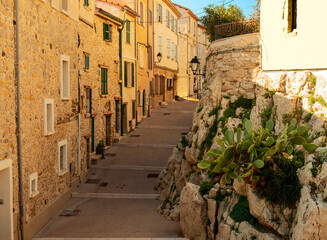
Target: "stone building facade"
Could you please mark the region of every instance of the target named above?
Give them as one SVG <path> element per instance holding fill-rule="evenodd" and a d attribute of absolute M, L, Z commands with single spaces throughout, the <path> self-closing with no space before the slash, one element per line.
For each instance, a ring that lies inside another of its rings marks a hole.
<path fill-rule="evenodd" d="M 193 74 L 189 66 L 192 59 L 196 56 L 198 56 L 198 26 L 197 21 L 199 20 L 197 16 L 189 9 L 185 7 L 175 4 L 176 8 L 181 12 L 181 16 L 178 20 L 179 32 L 178 38 L 179 46 L 179 52 L 178 56 L 179 68 L 177 86 L 177 95 L 180 97 L 191 97 L 197 95 L 197 76 L 193 76 Z"/>
<path fill-rule="evenodd" d="M 176 94 L 176 83 L 178 71 L 178 25 L 177 20 L 181 15 L 174 5 L 170 0 L 158 0 L 154 2 L 154 66 L 154 80 L 151 85 L 152 91 L 152 99 L 151 105 L 155 107 L 164 102 L 171 102 Z M 157 57 L 160 52 L 161 58 L 160 63 Z"/>
<path fill-rule="evenodd" d="M 16 228 L 16 220 L 13 219 L 13 213 L 16 214 L 19 212 L 19 207 L 18 188 L 17 144 L 16 133 L 16 113 L 17 109 L 16 104 L 16 96 L 17 92 L 16 85 L 15 60 L 16 53 L 15 50 L 15 25 L 13 25 L 15 18 L 13 14 L 15 10 L 14 1 L 2 1 L 0 4 L 0 74 L 0 84 L 1 88 L 0 95 L 0 112 L 2 116 L 0 123 L 0 200 L 2 203 L 0 206 L 0 239 L 11 239 Z M 15 231 L 15 235 L 17 236 L 17 231 Z"/>
<path fill-rule="evenodd" d="M 16 118 L 17 108 L 17 75 L 15 71 L 16 50 L 15 31 L 16 18 L 12 16 L 16 6 L 10 1 L 0 2 L 1 18 L 1 58 L 2 66 L 0 70 L 1 92 L 0 99 L 3 121 L 1 130 L 0 151 L 0 192 L 1 209 L 0 218 L 0 239 L 20 239 L 20 235 L 29 240 L 63 205 L 70 197 L 73 189 L 85 175 L 92 150 L 91 142 L 94 150 L 100 140 L 104 140 L 105 145 L 111 146 L 114 137 L 120 130 L 120 125 L 116 127 L 119 122 L 120 112 L 115 110 L 121 105 L 119 71 L 119 30 L 122 25 L 122 21 L 95 7 L 95 0 L 86 1 L 20 1 L 19 10 L 20 91 L 21 133 L 21 148 L 22 176 L 18 174 L 17 151 L 18 147 L 16 138 L 17 128 Z M 19 177 L 22 181 L 22 205 L 19 201 Z"/>

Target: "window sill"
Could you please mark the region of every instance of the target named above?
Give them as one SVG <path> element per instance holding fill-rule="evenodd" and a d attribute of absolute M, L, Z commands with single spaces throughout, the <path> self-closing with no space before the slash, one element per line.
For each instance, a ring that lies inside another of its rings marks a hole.
<path fill-rule="evenodd" d="M 61 98 L 62 101 L 67 101 L 71 100 L 70 96 L 69 98 Z"/>
<path fill-rule="evenodd" d="M 68 172 L 68 169 L 67 168 L 59 170 L 59 176 L 62 176 Z"/>
<path fill-rule="evenodd" d="M 29 197 L 30 199 L 36 197 L 39 193 L 39 191 L 34 191 L 36 192 L 32 192 Z"/>
<path fill-rule="evenodd" d="M 297 30 L 293 30 L 292 32 L 285 33 L 285 36 L 288 37 L 293 37 L 297 36 Z"/>
<path fill-rule="evenodd" d="M 62 13 L 63 13 L 69 17 L 69 12 L 63 9 L 62 8 Z"/>
<path fill-rule="evenodd" d="M 53 135 L 55 132 L 55 130 L 47 132 L 43 135 L 48 136 Z"/>
<path fill-rule="evenodd" d="M 89 68 L 84 68 L 84 72 L 89 72 Z"/>
<path fill-rule="evenodd" d="M 108 93 L 104 94 L 100 93 L 102 94 L 99 94 L 101 98 L 106 98 L 110 95 Z"/>

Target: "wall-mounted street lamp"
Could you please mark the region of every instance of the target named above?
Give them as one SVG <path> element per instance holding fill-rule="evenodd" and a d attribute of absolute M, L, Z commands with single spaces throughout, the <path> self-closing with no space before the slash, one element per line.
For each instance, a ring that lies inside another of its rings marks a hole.
<path fill-rule="evenodd" d="M 158 63 L 161 62 L 162 56 L 160 52 L 157 54 L 157 62 L 154 63 Z"/>
<path fill-rule="evenodd" d="M 190 64 L 191 64 L 190 67 L 193 73 L 193 75 L 197 75 L 204 76 L 206 75 L 202 73 L 197 73 L 199 70 L 200 63 L 196 55 L 191 61 Z"/>

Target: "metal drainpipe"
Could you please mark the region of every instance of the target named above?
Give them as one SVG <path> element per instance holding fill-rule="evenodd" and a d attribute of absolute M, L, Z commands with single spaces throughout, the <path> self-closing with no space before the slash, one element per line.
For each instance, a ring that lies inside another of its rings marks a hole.
<path fill-rule="evenodd" d="M 22 163 L 22 159 L 21 138 L 21 128 L 20 97 L 20 50 L 19 39 L 20 41 L 19 34 L 19 0 L 16 0 L 16 66 L 17 88 L 17 117 L 16 121 L 17 123 L 17 147 L 18 163 L 19 185 L 19 197 L 20 219 L 20 225 L 21 239 L 25 239 L 24 238 L 23 226 L 25 213 L 24 212 L 23 186 L 23 182 Z"/>
<path fill-rule="evenodd" d="M 125 8 L 124 7 L 123 20 L 123 24 L 121 29 L 119 30 L 120 34 L 120 67 L 120 71 L 121 89 L 121 136 L 123 136 L 123 103 L 123 86 L 124 88 L 122 76 L 123 70 L 123 64 L 122 55 L 123 57 L 122 51 L 123 53 L 122 46 L 122 32 L 124 28 L 125 24 L 125 17 L 127 9 Z"/>
<path fill-rule="evenodd" d="M 149 48 L 147 48 L 147 57 L 148 55 L 147 62 L 147 91 L 148 107 L 148 117 L 150 117 L 150 79 L 149 75 L 150 71 L 149 64 Z M 147 46 L 149 46 L 149 25 L 150 27 L 149 21 L 147 21 Z M 149 13 L 149 0 L 147 0 L 147 16 Z M 149 19 L 149 16 L 146 18 Z M 152 21 L 152 19 L 149 20 Z"/>
<path fill-rule="evenodd" d="M 135 51 L 135 59 L 136 57 L 135 64 L 135 101 L 136 109 L 135 107 L 136 113 L 136 126 L 138 126 L 138 97 L 137 93 L 138 85 L 138 52 L 137 35 L 137 19 L 136 17 L 134 21 L 135 23 L 135 37 L 134 41 Z"/>

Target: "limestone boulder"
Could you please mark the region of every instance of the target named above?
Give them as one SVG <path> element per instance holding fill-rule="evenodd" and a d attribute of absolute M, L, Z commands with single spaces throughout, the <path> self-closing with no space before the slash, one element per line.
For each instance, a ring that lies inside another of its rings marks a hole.
<path fill-rule="evenodd" d="M 252 239 L 263 240 L 280 240 L 280 238 L 273 234 L 269 233 L 264 233 L 257 230 L 250 224 L 247 222 L 241 222 L 238 228 L 238 231 L 232 231 L 229 238 L 227 239 L 234 240 L 248 240 Z"/>
<path fill-rule="evenodd" d="M 301 197 L 294 222 L 294 226 L 292 230 L 292 240 L 303 240 L 312 239 L 310 240 L 327 239 L 327 204 L 314 198 L 312 195 L 312 190 L 310 186 L 303 186 L 301 193 Z"/>
<path fill-rule="evenodd" d="M 180 201 L 180 225 L 183 232 L 186 237 L 192 240 L 203 240 L 207 238 L 206 228 L 208 220 L 207 215 L 207 206 L 205 201 L 202 197 L 199 192 L 199 186 L 189 183 L 188 182 L 181 192 Z"/>

